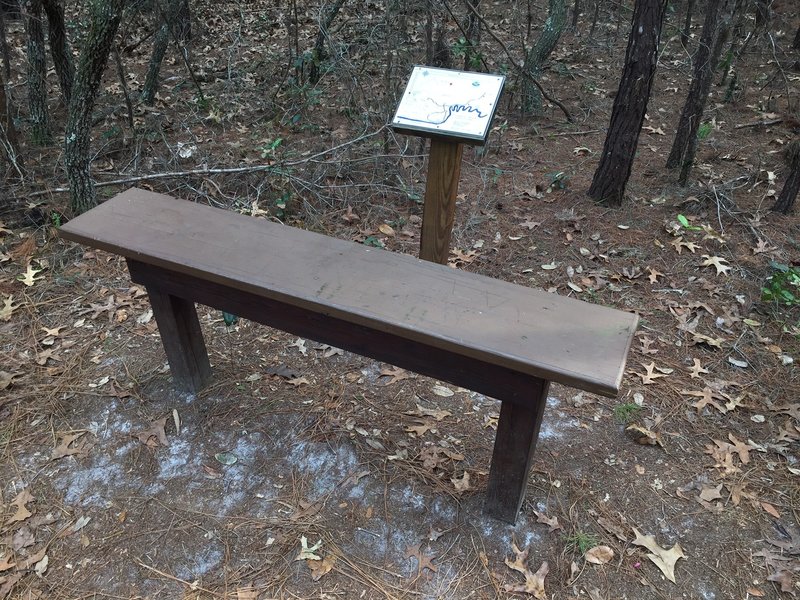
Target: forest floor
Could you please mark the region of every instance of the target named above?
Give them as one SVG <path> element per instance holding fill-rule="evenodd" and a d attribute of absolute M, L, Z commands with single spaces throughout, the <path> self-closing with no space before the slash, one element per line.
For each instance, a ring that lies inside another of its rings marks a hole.
<path fill-rule="evenodd" d="M 499 405 L 489 398 L 241 320 L 227 327 L 218 311 L 199 310 L 214 370 L 213 384 L 195 397 L 174 392 L 147 295 L 130 281 L 122 259 L 58 240 L 57 222 L 68 215 L 59 145 L 24 148 L 29 174 L 22 184 L 9 173 L 0 193 L 16 198 L 0 225 L 0 598 L 225 598 L 236 600 L 279 598 L 696 598 L 707 599 L 786 598 L 800 593 L 800 311 L 762 297 L 769 277 L 800 261 L 800 230 L 795 219 L 768 212 L 787 174 L 781 151 L 796 133 L 800 72 L 779 71 L 767 39 L 756 40 L 742 62 L 735 102 L 723 102 L 725 87 L 714 86 L 707 113 L 709 126 L 687 189 L 663 166 L 690 79 L 690 54 L 680 47 L 671 13 L 647 119 L 623 209 L 599 207 L 585 196 L 602 147 L 625 48 L 627 16 L 602 15 L 595 37 L 588 40 L 588 17 L 565 35 L 541 81 L 577 118 L 570 124 L 551 106 L 535 117 L 521 117 L 513 107 L 513 77 L 486 150 L 465 150 L 450 266 L 638 313 L 641 322 L 618 399 L 552 386 L 525 502 L 515 527 L 490 519 L 481 510 Z M 135 136 L 127 126 L 121 85 L 109 68 L 96 134 L 96 180 L 141 179 L 98 189 L 107 198 L 132 184 L 398 252 L 418 253 L 425 153 L 417 140 L 394 134 L 384 127 L 394 96 L 383 88 L 385 65 L 362 66 L 385 16 L 372 2 L 333 35 L 342 50 L 318 86 L 279 85 L 286 32 L 273 6 L 200 3 L 194 45 L 202 100 L 179 60 L 167 58 L 159 101 L 154 108 L 135 107 Z M 185 175 L 148 180 L 147 173 L 266 164 L 281 166 L 273 173 Z M 125 55 L 128 86 L 138 90 L 150 50 L 145 43 Z M 486 19 L 510 34 L 513 21 L 496 2 Z M 141 38 L 149 25 L 146 19 L 127 25 L 126 42 Z M 422 60 L 406 42 L 395 65 Z M 796 15 L 781 24 L 780 46 L 798 26 Z M 311 45 L 314 20 L 304 13 L 302 41 Z M 12 24 L 10 40 L 21 58 L 22 27 Z M 422 40 L 421 22 L 406 25 L 412 42 Z M 15 100 L 24 104 L 24 85 L 14 85 Z M 63 110 L 53 101 L 54 121 L 63 123 Z M 397 67 L 395 90 L 409 72 Z M 14 81 L 24 82 L 24 67 L 18 62 Z M 800 294 L 788 279 L 779 287 Z"/>

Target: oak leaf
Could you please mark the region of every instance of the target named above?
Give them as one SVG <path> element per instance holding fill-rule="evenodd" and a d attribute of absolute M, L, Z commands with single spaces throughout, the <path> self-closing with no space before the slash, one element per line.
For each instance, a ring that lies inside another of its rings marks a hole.
<path fill-rule="evenodd" d="M 426 554 L 420 549 L 420 543 L 412 546 L 408 546 L 406 550 L 406 558 L 416 558 L 418 563 L 418 572 L 422 573 L 422 570 L 426 568 L 430 570 L 434 573 L 438 571 L 438 567 L 433 564 L 434 557 Z"/>
<path fill-rule="evenodd" d="M 11 503 L 11 506 L 16 506 L 17 508 L 16 512 L 9 519 L 5 524 L 8 525 L 18 522 L 24 521 L 33 514 L 27 507 L 26 505 L 34 499 L 28 488 L 24 488 L 14 499 Z"/>
<path fill-rule="evenodd" d="M 608 563 L 613 559 L 614 555 L 613 549 L 605 545 L 599 545 L 587 550 L 584 556 L 585 560 L 590 563 L 600 565 Z"/>
<path fill-rule="evenodd" d="M 702 255 L 706 260 L 699 265 L 702 267 L 708 267 L 712 266 L 715 267 L 717 275 L 723 274 L 728 276 L 728 272 L 733 268 L 729 266 L 722 263 L 727 263 L 727 260 L 721 257 L 716 256 Z"/>
<path fill-rule="evenodd" d="M 20 304 L 15 304 L 14 301 L 13 294 L 3 300 L 3 304 L 0 308 L 0 320 L 5 321 L 9 321 L 11 318 L 14 311 L 19 308 Z"/>
<path fill-rule="evenodd" d="M 559 529 L 563 529 L 559 523 L 557 517 L 549 517 L 543 512 L 533 511 L 537 518 L 537 523 L 541 523 L 545 524 L 549 526 L 549 534 Z"/>
<path fill-rule="evenodd" d="M 44 269 L 34 269 L 30 263 L 27 267 L 26 272 L 17 278 L 25 285 L 29 287 L 34 285 L 38 281 L 42 280 L 44 278 L 35 276 Z"/>
<path fill-rule="evenodd" d="M 515 561 L 505 559 L 505 564 L 510 568 L 522 574 L 525 578 L 525 584 L 515 584 L 517 585 L 505 584 L 504 589 L 509 592 L 518 592 L 530 594 L 538 600 L 545 600 L 546 594 L 544 585 L 546 576 L 549 571 L 549 566 L 547 561 L 543 562 L 539 569 L 534 573 L 530 571 L 525 563 L 527 559 L 529 550 L 527 547 L 523 552 L 512 541 L 512 548 L 515 554 Z"/>
<path fill-rule="evenodd" d="M 668 550 L 659 546 L 652 535 L 644 536 L 635 528 L 632 528 L 636 537 L 632 543 L 646 548 L 652 552 L 646 555 L 662 572 L 671 582 L 675 583 L 675 566 L 677 561 L 681 558 L 687 558 L 678 542 L 673 547 Z"/>

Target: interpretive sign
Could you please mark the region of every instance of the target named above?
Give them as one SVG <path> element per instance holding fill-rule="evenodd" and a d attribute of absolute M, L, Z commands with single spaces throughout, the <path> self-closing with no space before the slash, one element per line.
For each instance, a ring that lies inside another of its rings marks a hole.
<path fill-rule="evenodd" d="M 505 76 L 450 70 L 417 65 L 413 70 L 391 125 L 400 132 L 429 137 L 451 138 L 457 141 L 481 145 L 485 143 L 505 80 Z"/>

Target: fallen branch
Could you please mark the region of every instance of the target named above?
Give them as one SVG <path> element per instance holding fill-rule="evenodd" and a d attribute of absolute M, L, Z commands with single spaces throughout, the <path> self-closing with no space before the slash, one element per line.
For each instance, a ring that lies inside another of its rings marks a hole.
<path fill-rule="evenodd" d="M 762 126 L 768 126 L 780 123 L 784 120 L 781 118 L 777 118 L 778 119 L 756 121 L 754 122 L 735 125 L 735 129 L 739 129 L 746 128 Z"/>

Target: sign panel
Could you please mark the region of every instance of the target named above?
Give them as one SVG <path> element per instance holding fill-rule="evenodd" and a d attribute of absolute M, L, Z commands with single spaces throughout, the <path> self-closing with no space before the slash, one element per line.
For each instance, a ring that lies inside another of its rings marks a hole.
<path fill-rule="evenodd" d="M 407 133 L 432 137 L 438 136 L 481 144 L 485 143 L 505 80 L 504 76 L 419 66 L 415 66 L 391 124 L 395 130 Z"/>

